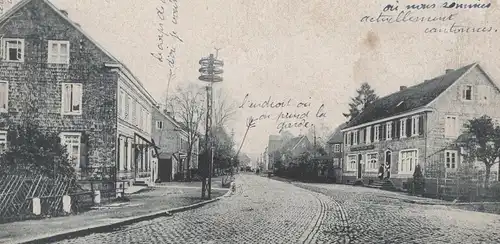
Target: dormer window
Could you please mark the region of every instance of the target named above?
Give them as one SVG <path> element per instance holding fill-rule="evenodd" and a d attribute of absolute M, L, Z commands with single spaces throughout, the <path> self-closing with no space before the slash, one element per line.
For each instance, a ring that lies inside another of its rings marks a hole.
<path fill-rule="evenodd" d="M 2 43 L 3 49 L 3 58 L 5 61 L 14 62 L 24 62 L 24 40 L 22 39 L 5 38 Z"/>

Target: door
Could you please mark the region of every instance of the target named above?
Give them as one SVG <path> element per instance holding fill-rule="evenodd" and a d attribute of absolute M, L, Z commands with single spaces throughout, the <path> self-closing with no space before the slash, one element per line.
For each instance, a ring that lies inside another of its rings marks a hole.
<path fill-rule="evenodd" d="M 172 169 L 172 159 L 159 159 L 158 162 L 158 177 L 161 182 L 167 182 L 171 181 Z"/>
<path fill-rule="evenodd" d="M 361 179 L 362 177 L 362 172 L 361 174 L 362 168 L 362 154 L 359 154 L 358 157 L 358 162 L 357 166 L 358 164 L 357 171 L 357 179 Z"/>
<path fill-rule="evenodd" d="M 389 179 L 390 177 L 390 170 L 392 163 L 392 152 L 390 151 L 386 151 L 385 156 L 385 175 L 384 173 L 385 179 Z"/>

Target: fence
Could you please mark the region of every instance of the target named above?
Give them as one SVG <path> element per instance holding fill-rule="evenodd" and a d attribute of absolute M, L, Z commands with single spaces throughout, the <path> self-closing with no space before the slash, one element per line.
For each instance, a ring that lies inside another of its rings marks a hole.
<path fill-rule="evenodd" d="M 423 183 L 425 190 L 423 195 L 427 197 L 448 200 L 458 200 L 466 202 L 493 201 L 500 201 L 500 183 L 491 181 L 486 188 L 483 179 L 442 178 L 425 178 Z M 410 181 L 408 187 L 410 192 L 415 192 L 415 189 L 411 189 L 416 186 Z"/>
<path fill-rule="evenodd" d="M 54 178 L 50 178 L 42 176 L 7 175 L 0 179 L 0 222 L 6 222 L 48 216 L 59 216 L 67 213 L 63 210 L 63 200 L 64 196 L 75 196 L 72 205 L 75 210 L 79 210 L 86 209 L 92 202 L 92 191 L 85 192 L 79 189 L 75 179 L 68 178 L 61 176 Z"/>

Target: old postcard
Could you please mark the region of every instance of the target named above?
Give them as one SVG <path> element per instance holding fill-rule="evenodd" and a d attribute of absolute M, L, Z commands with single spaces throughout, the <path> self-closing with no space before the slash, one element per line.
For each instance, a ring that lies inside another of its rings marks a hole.
<path fill-rule="evenodd" d="M 330 1 L 112 0 L 0 0 L 0 243 L 61 243 L 110 244 L 114 243 L 271 244 L 354 243 L 369 244 L 500 243 L 500 76 L 499 55 L 500 1 L 493 0 L 421 1 L 414 0 Z"/>

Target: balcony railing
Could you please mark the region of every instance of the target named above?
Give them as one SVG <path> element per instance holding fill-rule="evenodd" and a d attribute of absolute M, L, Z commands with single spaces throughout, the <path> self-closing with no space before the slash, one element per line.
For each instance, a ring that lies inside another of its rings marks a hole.
<path fill-rule="evenodd" d="M 116 168 L 114 167 L 87 167 L 85 168 L 81 168 L 79 172 L 80 174 L 80 180 L 87 181 L 106 181 L 115 182 L 116 180 Z"/>

